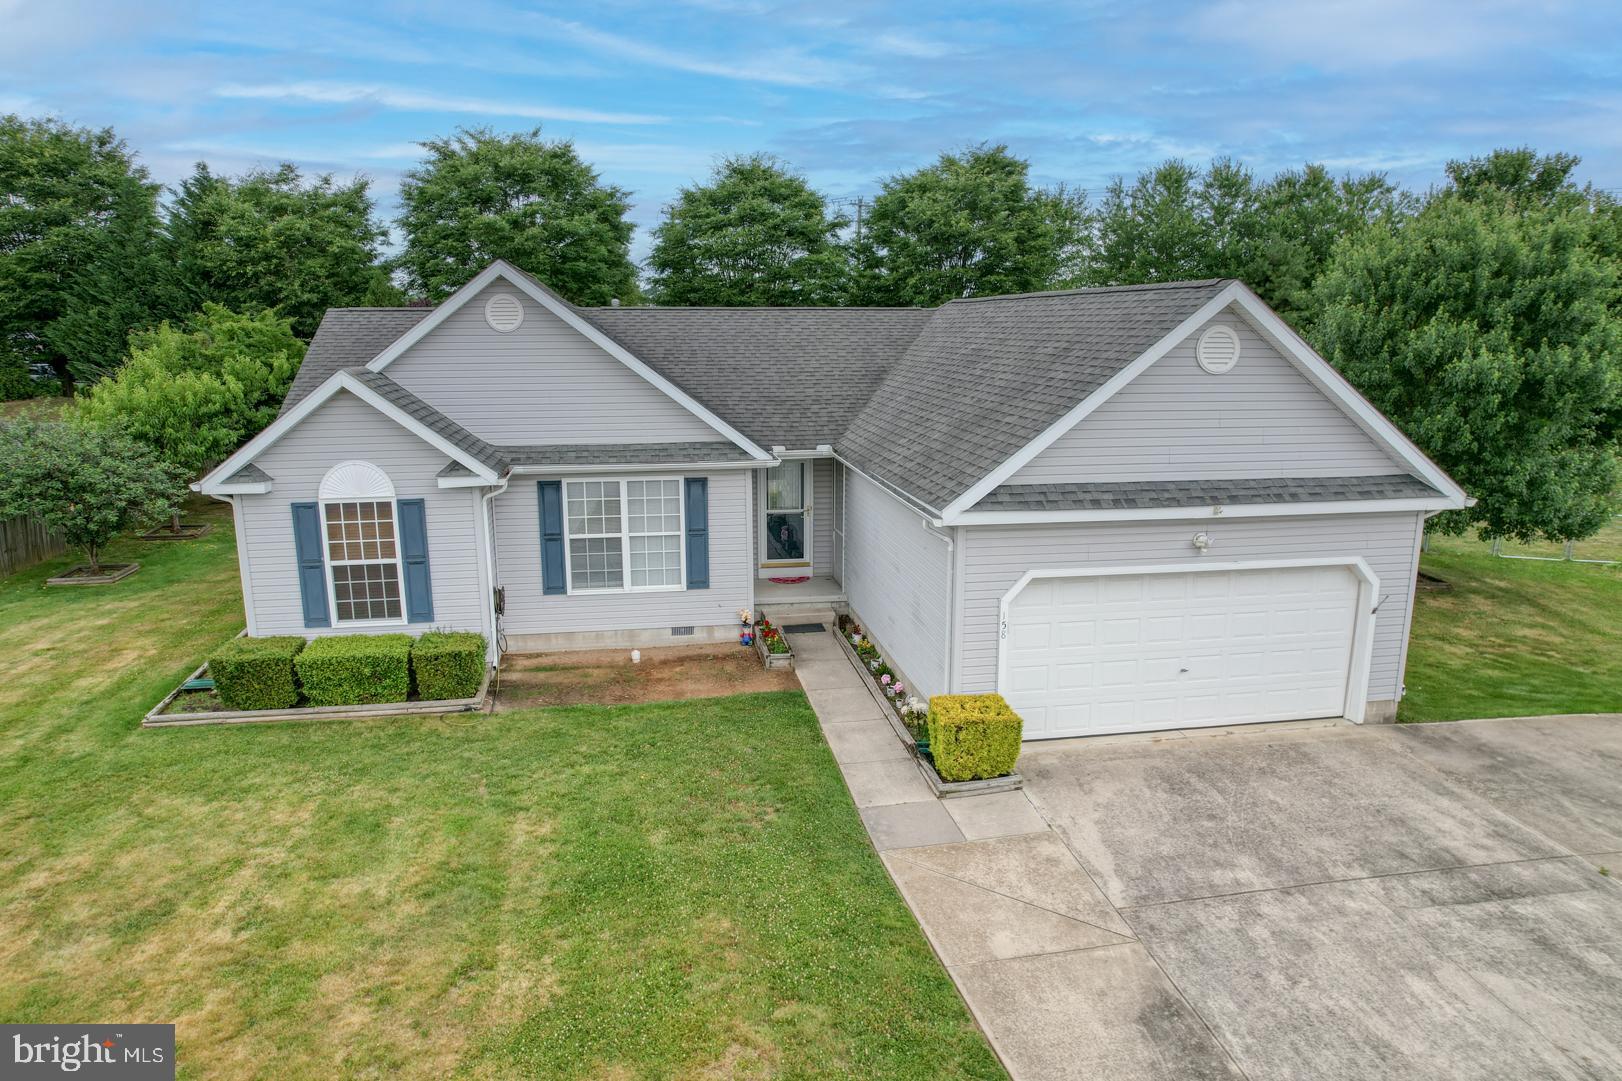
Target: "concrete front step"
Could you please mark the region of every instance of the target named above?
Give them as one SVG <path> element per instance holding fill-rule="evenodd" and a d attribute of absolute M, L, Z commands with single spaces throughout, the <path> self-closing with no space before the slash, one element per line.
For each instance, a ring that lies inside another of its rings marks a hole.
<path fill-rule="evenodd" d="M 761 611 L 772 623 L 780 627 L 802 624 L 821 623 L 826 630 L 835 630 L 835 612 L 825 604 L 791 604 L 774 603 L 762 606 Z"/>

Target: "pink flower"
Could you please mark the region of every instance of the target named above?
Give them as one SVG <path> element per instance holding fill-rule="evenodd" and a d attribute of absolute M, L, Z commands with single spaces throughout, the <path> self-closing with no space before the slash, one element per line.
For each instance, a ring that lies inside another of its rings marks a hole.
<path fill-rule="evenodd" d="M 904 693 L 905 689 L 904 684 L 898 681 L 894 685 L 894 692 L 898 694 Z"/>
<path fill-rule="evenodd" d="M 887 686 L 892 682 L 892 676 L 889 674 L 884 674 L 880 679 L 881 684 Z"/>

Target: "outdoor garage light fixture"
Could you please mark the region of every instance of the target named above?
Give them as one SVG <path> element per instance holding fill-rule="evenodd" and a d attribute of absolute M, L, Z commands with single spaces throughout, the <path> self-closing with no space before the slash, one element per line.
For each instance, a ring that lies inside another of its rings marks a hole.
<path fill-rule="evenodd" d="M 1197 532 L 1192 539 L 1192 545 L 1198 553 L 1203 555 L 1211 546 L 1211 540 L 1208 534 L 1204 532 Z"/>

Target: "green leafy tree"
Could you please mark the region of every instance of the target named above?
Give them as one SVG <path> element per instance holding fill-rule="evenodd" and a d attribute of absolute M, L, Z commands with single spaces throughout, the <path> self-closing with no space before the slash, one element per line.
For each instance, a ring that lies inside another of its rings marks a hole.
<path fill-rule="evenodd" d="M 759 154 L 726 159 L 715 170 L 708 184 L 684 188 L 658 228 L 649 261 L 652 299 L 658 304 L 754 306 L 834 304 L 843 297 L 848 261 L 838 234 L 849 222 L 841 216 L 829 216 L 824 198 L 774 158 Z"/>
<path fill-rule="evenodd" d="M 9 115 L 0 118 L 0 352 L 22 361 L 51 363 L 66 393 L 76 380 L 92 380 L 119 362 L 128 332 L 175 312 L 171 276 L 157 250 L 157 187 L 112 129 L 76 129 L 54 119 L 27 119 Z"/>
<path fill-rule="evenodd" d="M 1094 217 L 1094 246 L 1085 276 L 1091 284 L 1106 285 L 1227 277 L 1241 278 L 1265 300 L 1288 317 L 1302 314 L 1308 305 L 1310 288 L 1329 261 L 1335 242 L 1378 222 L 1396 222 L 1409 201 L 1380 174 L 1335 178 L 1319 164 L 1282 172 L 1265 182 L 1257 182 L 1249 170 L 1228 159 L 1218 159 L 1203 173 L 1182 161 L 1169 161 L 1140 175 L 1130 187 L 1118 177 L 1107 190 Z"/>
<path fill-rule="evenodd" d="M 1085 218 L 1084 200 L 1062 189 L 1042 190 L 1030 185 L 1027 162 L 1010 155 L 1006 147 L 981 145 L 958 154 L 943 154 L 932 166 L 886 179 L 857 242 L 858 273 L 853 292 L 858 302 L 895 305 L 936 305 L 958 297 L 1022 292 L 1048 288 L 1073 276 L 1081 248 Z"/>
<path fill-rule="evenodd" d="M 1612 306 L 1619 268 L 1588 249 L 1590 222 L 1586 212 L 1542 205 L 1522 208 L 1443 192 L 1398 231 L 1368 230 L 1338 247 L 1333 261 L 1315 286 L 1315 340 L 1322 353 L 1480 501 L 1471 510 L 1432 521 L 1438 529 L 1455 532 L 1475 523 L 1487 537 L 1575 539 L 1590 535 L 1606 523 L 1617 481 L 1615 422 L 1622 393 L 1622 322 Z"/>
<path fill-rule="evenodd" d="M 271 171 L 254 171 L 235 179 L 215 175 L 201 162 L 177 190 L 168 218 L 164 249 L 176 269 L 192 309 L 210 301 L 238 310 L 272 309 L 289 318 L 296 335 L 310 338 L 327 308 L 365 304 L 388 276 L 377 260 L 386 231 L 375 219 L 367 178 L 340 185 L 328 173 L 307 179 L 290 163 Z"/>
<path fill-rule="evenodd" d="M 302 357 L 304 346 L 292 333 L 287 321 L 268 312 L 244 316 L 211 304 L 183 329 L 164 324 L 154 330 L 132 336 L 131 357 L 117 372 L 94 385 L 78 406 L 78 418 L 90 426 L 122 433 L 147 446 L 190 479 L 224 458 L 273 419 Z M 170 525 L 179 532 L 178 512 Z"/>
<path fill-rule="evenodd" d="M 539 129 L 504 136 L 483 128 L 459 131 L 449 138 L 424 142 L 428 161 L 407 173 L 401 185 L 402 212 L 398 220 L 406 243 L 398 262 L 410 288 L 436 303 L 464 284 L 493 260 L 501 257 L 533 275 L 574 303 L 597 305 L 636 298 L 635 268 L 629 254 L 633 226 L 625 217 L 630 207 L 628 191 L 602 182 L 569 141 L 543 141 Z"/>
<path fill-rule="evenodd" d="M 63 535 L 68 542 L 82 549 L 93 573 L 99 573 L 104 547 L 125 529 L 163 519 L 177 506 L 184 492 L 181 470 L 160 458 L 152 449 L 116 431 L 58 421 L 46 422 L 23 420 L 0 426 L 0 516 L 30 516 Z"/>

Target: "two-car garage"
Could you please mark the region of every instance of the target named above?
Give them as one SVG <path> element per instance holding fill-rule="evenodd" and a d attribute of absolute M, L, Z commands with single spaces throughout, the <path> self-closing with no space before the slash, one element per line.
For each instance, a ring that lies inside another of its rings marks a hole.
<path fill-rule="evenodd" d="M 1376 580 L 1366 565 L 1357 560 L 1295 560 L 1272 564 L 1206 562 L 1179 565 L 1031 571 L 1009 590 L 1000 608 L 998 686 L 1024 719 L 1026 739 L 1188 728 L 1319 717 L 1359 716 L 1367 682 Z"/>

